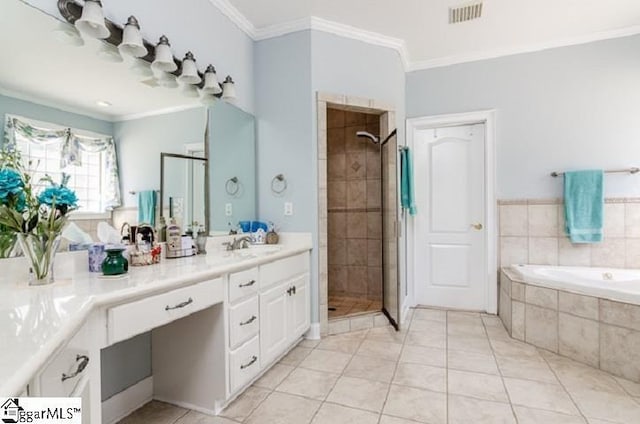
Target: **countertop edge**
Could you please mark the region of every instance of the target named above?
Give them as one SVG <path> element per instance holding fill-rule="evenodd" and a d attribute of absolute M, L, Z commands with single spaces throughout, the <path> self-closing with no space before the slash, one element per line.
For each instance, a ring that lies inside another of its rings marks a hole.
<path fill-rule="evenodd" d="M 122 290 L 115 295 L 109 295 L 91 296 L 85 305 L 37 351 L 26 359 L 23 365 L 4 381 L 0 388 L 0 396 L 16 396 L 20 395 L 40 369 L 70 340 L 85 323 L 86 319 L 97 309 L 119 304 L 170 291 L 175 289 L 192 285 L 202 281 L 249 268 L 311 251 L 314 246 L 306 244 L 290 248 L 286 247 L 278 252 L 260 257 L 249 258 L 240 262 L 212 267 L 212 269 L 190 274 L 189 276 L 170 278 L 157 285 L 151 285 Z"/>

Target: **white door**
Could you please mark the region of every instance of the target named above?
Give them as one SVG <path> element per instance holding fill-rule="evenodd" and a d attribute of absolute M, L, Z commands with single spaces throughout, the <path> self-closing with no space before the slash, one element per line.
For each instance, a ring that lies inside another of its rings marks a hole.
<path fill-rule="evenodd" d="M 418 213 L 415 219 L 415 245 L 414 254 L 416 303 L 423 305 L 472 310 L 487 310 L 488 280 L 486 270 L 485 163 L 485 124 L 474 124 L 431 129 L 416 129 L 414 136 L 414 168 L 415 190 Z"/>
<path fill-rule="evenodd" d="M 260 351 L 263 364 L 267 364 L 286 349 L 288 341 L 288 318 L 287 314 L 288 300 L 289 295 L 287 294 L 288 284 L 282 283 L 265 293 L 260 295 Z"/>

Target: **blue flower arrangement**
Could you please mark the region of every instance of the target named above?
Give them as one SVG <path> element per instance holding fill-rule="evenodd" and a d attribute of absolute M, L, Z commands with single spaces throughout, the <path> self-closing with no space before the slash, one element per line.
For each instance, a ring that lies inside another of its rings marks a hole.
<path fill-rule="evenodd" d="M 49 184 L 36 197 L 31 177 L 24 166 L 19 151 L 10 147 L 4 147 L 0 152 L 0 251 L 7 248 L 2 241 L 17 239 L 23 252 L 31 261 L 31 270 L 36 281 L 45 281 L 52 268 L 54 255 L 59 243 L 61 234 L 67 222 L 69 212 L 78 209 L 78 200 L 75 192 L 67 187 L 70 176 L 63 174 L 61 183 L 57 184 L 48 176 L 41 181 Z"/>

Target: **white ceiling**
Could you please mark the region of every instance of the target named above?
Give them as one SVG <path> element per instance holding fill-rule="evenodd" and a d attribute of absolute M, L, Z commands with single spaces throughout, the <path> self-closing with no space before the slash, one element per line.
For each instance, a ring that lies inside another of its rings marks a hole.
<path fill-rule="evenodd" d="M 313 16 L 404 41 L 410 68 L 424 68 L 564 45 L 568 45 L 640 32 L 640 0 L 485 0 L 482 19 L 454 25 L 448 25 L 448 7 L 469 3 L 463 0 L 211 0 L 215 4 L 229 2 L 248 19 L 257 35 L 275 33 L 284 27 L 300 28 L 291 22 L 300 22 Z"/>
<path fill-rule="evenodd" d="M 55 33 L 60 21 L 18 0 L 2 0 L 2 10 L 0 17 L 0 52 L 2 59 L 0 70 L 0 93 L 96 117 L 113 121 L 158 113 L 165 110 L 178 110 L 200 105 L 199 100 L 182 96 L 180 89 L 152 88 L 139 82 L 144 79 L 133 74 L 126 63 L 110 63 L 99 58 L 96 53 L 101 44 L 93 40 L 80 47 L 68 45 L 59 41 Z M 96 105 L 96 101 L 107 101 L 113 105 L 107 108 Z"/>

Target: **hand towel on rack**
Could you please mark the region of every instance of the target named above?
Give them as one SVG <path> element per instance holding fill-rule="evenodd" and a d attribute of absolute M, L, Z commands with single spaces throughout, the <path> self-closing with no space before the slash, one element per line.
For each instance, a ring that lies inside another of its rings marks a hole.
<path fill-rule="evenodd" d="M 414 186 L 413 169 L 412 154 L 408 148 L 404 148 L 401 152 L 401 204 L 402 208 L 409 211 L 410 215 L 415 216 L 417 212 L 415 201 Z"/>
<path fill-rule="evenodd" d="M 138 224 L 144 223 L 149 224 L 153 227 L 155 227 L 155 221 L 156 203 L 157 203 L 155 190 L 139 191 L 138 194 Z"/>
<path fill-rule="evenodd" d="M 572 243 L 596 243 L 602 241 L 602 237 L 604 209 L 604 172 L 600 170 L 586 170 L 586 171 L 564 172 L 564 197 L 566 229 Z"/>

